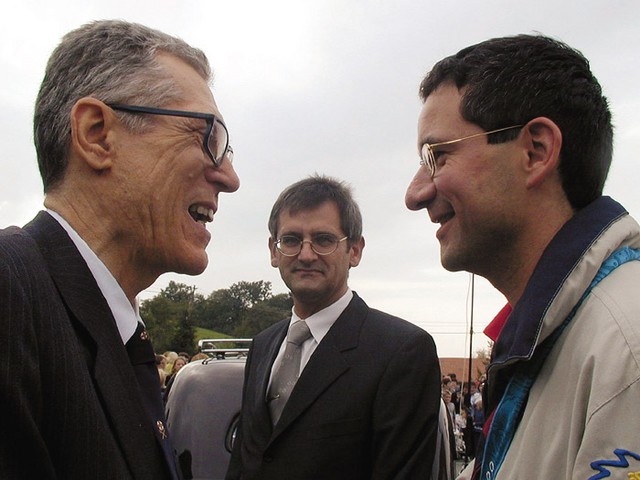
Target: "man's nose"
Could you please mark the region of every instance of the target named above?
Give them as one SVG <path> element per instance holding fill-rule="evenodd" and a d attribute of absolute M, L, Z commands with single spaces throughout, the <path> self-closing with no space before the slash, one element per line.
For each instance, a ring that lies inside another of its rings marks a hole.
<path fill-rule="evenodd" d="M 217 184 L 219 188 L 219 191 L 229 193 L 237 191 L 240 185 L 240 180 L 233 166 L 233 164 L 225 159 L 219 167 L 215 167 L 207 168 L 205 175 L 209 182 Z"/>
<path fill-rule="evenodd" d="M 302 260 L 314 260 L 318 256 L 316 252 L 312 249 L 312 244 L 310 240 L 306 240 L 301 243 L 300 249 L 301 248 L 300 252 L 297 257 Z"/>
<path fill-rule="evenodd" d="M 421 166 L 408 186 L 405 196 L 405 203 L 408 209 L 413 210 L 419 210 L 426 207 L 429 202 L 436 196 L 436 188 L 432 178 L 427 169 Z"/>

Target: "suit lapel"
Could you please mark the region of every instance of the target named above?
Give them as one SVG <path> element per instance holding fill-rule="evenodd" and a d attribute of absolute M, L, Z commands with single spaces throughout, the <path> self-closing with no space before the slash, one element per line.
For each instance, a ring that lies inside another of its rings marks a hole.
<path fill-rule="evenodd" d="M 256 388 L 258 393 L 259 401 L 266 402 L 267 389 L 271 373 L 271 368 L 279 351 L 280 347 L 286 336 L 290 320 L 287 319 L 280 322 L 277 329 L 274 329 L 273 335 L 265 341 L 267 351 L 258 357 L 266 359 L 257 366 L 257 375 L 258 383 Z"/>
<path fill-rule="evenodd" d="M 255 367 L 256 373 L 254 384 L 250 386 L 254 392 L 251 398 L 253 399 L 253 410 L 256 414 L 255 424 L 261 438 L 266 441 L 272 436 L 272 425 L 266 397 L 271 368 L 279 350 L 280 346 L 286 335 L 290 319 L 287 319 L 280 322 L 269 336 L 262 339 L 259 346 L 254 343 L 250 355 L 253 361 L 261 362 Z"/>
<path fill-rule="evenodd" d="M 297 382 L 283 411 L 280 420 L 274 429 L 272 440 L 288 427 L 287 426 L 306 410 L 325 390 L 351 367 L 342 353 L 357 347 L 361 328 L 368 312 L 368 306 L 354 292 L 354 297 L 315 350 Z"/>
<path fill-rule="evenodd" d="M 111 311 L 86 263 L 64 229 L 48 214 L 41 212 L 25 229 L 33 236 L 41 250 L 55 284 L 67 308 L 71 322 L 82 337 L 89 336 L 93 344 L 88 346 L 90 351 L 95 354 L 93 374 L 97 392 L 101 399 L 108 419 L 134 477 L 144 478 L 148 473 L 145 469 L 149 463 L 157 462 L 156 458 L 148 458 L 148 453 L 158 451 L 154 437 L 149 430 L 139 426 L 149 424 L 138 390 L 138 385 L 133 371 L 124 359 L 128 358 Z"/>

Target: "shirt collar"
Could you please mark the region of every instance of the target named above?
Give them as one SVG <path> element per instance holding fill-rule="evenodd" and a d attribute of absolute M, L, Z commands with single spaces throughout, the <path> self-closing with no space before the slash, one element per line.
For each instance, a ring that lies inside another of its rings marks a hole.
<path fill-rule="evenodd" d="M 350 302 L 353 296 L 353 292 L 348 288 L 344 295 L 334 303 L 305 319 L 315 341 L 319 344 L 338 318 L 346 308 Z M 291 324 L 297 321 L 302 320 L 296 314 L 294 309 L 292 309 L 292 315 Z"/>
<path fill-rule="evenodd" d="M 140 317 L 137 298 L 134 306 L 130 303 L 121 287 L 111 273 L 100 259 L 80 236 L 63 217 L 54 211 L 47 209 L 47 213 L 57 220 L 67 233 L 83 258 L 96 281 L 99 288 L 110 308 L 114 318 L 123 343 L 127 342 L 135 332 L 138 322 L 143 323 Z"/>
<path fill-rule="evenodd" d="M 483 332 L 484 334 L 494 342 L 496 342 L 512 311 L 511 305 L 507 303 L 494 318 L 486 327 Z"/>

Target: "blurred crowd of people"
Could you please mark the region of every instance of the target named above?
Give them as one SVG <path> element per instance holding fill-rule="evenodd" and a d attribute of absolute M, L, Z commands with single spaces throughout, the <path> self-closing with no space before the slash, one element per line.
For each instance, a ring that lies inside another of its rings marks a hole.
<path fill-rule="evenodd" d="M 177 374 L 185 365 L 192 361 L 203 360 L 209 358 L 207 354 L 201 352 L 192 356 L 188 353 L 183 351 L 178 353 L 174 351 L 166 351 L 162 354 L 155 354 L 155 361 L 158 371 L 159 379 L 162 392 L 165 402 L 170 389 Z"/>
<path fill-rule="evenodd" d="M 460 383 L 455 372 L 442 376 L 442 398 L 446 408 L 455 439 L 455 443 L 452 447 L 454 459 L 467 462 L 475 457 L 476 446 L 484 425 L 484 417 L 482 399 L 482 392 L 486 378 L 484 374 L 479 377 L 477 381 L 465 382 Z"/>

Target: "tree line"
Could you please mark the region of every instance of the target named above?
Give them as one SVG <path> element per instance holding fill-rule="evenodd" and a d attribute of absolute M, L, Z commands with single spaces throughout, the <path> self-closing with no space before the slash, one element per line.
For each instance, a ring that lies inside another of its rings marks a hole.
<path fill-rule="evenodd" d="M 238 282 L 225 289 L 216 290 L 207 296 L 196 292 L 196 287 L 172 281 L 158 295 L 141 303 L 140 314 L 150 334 L 156 351 L 161 352 L 168 350 L 194 352 L 196 348 L 195 332 L 197 327 L 213 330 L 219 333 L 238 338 L 251 338 L 264 329 L 290 315 L 293 302 L 290 294 L 272 294 L 270 281 Z"/>

